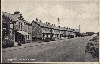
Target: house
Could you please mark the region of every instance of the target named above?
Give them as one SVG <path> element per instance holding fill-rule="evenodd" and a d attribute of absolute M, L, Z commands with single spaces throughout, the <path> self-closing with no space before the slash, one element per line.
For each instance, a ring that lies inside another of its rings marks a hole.
<path fill-rule="evenodd" d="M 73 29 L 68 28 L 67 31 L 68 29 L 68 39 L 69 37 L 74 38 L 75 37 L 75 33 L 73 31 L 75 30 Z"/>
<path fill-rule="evenodd" d="M 56 27 L 52 25 L 50 25 L 50 23 L 47 22 L 46 23 L 42 23 L 42 21 L 41 20 L 38 21 L 38 19 L 36 18 L 36 21 L 34 21 L 32 22 L 32 27 L 33 27 L 32 33 L 34 34 L 32 35 L 33 40 L 38 38 L 38 37 L 41 37 L 44 40 L 45 38 L 49 38 L 51 40 L 53 38 L 54 32 L 55 31 L 54 28 Z M 37 35 L 38 32 L 40 35 Z M 37 29 L 38 29 L 38 30 Z M 58 29 L 57 30 L 58 30 Z M 35 31 L 34 30 L 35 30 Z M 37 30 L 37 31 L 36 30 Z M 36 32 L 36 33 L 35 32 Z"/>
<path fill-rule="evenodd" d="M 49 24 L 48 23 L 49 29 L 51 33 L 51 38 L 55 38 L 55 39 L 59 37 L 59 27 L 56 27 L 55 24 L 50 25 L 50 23 Z"/>
<path fill-rule="evenodd" d="M 25 36 L 25 42 L 31 42 L 32 40 L 32 24 L 29 22 L 25 20 L 24 21 L 24 32 L 25 32 L 29 33 Z"/>
<path fill-rule="evenodd" d="M 9 34 L 11 35 L 8 37 L 8 39 L 11 39 L 11 37 L 12 37 L 12 39 L 14 42 L 18 42 L 18 43 L 25 43 L 26 42 L 26 35 L 29 35 L 27 31 L 25 31 L 24 26 L 25 26 L 25 22 L 23 17 L 22 14 L 20 14 L 20 12 L 17 11 L 15 12 L 14 12 L 14 14 L 6 13 L 6 12 L 3 12 L 3 15 L 4 17 L 3 18 L 5 18 L 6 17 L 7 22 L 10 22 L 8 23 L 9 24 L 9 29 L 8 29 L 10 32 Z M 4 24 L 3 24 L 4 25 Z M 12 35 L 12 36 L 11 36 Z"/>
<path fill-rule="evenodd" d="M 81 35 L 80 30 L 78 29 L 73 29 L 73 33 L 75 34 L 75 37 L 80 37 Z"/>
<path fill-rule="evenodd" d="M 64 27 L 60 27 L 59 25 L 60 29 L 59 27 L 60 35 L 60 39 L 62 37 L 66 37 L 66 35 L 67 29 Z"/>
<path fill-rule="evenodd" d="M 43 36 L 42 34 L 42 30 L 38 23 L 37 22 L 33 20 L 32 23 L 32 41 L 35 41 L 36 39 L 36 41 L 40 39 L 41 40 Z"/>

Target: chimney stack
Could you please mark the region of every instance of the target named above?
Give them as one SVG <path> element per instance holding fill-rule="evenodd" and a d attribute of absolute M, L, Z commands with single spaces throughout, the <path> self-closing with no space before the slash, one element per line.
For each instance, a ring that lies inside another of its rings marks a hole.
<path fill-rule="evenodd" d="M 38 21 L 38 19 L 36 18 L 37 23 Z"/>
<path fill-rule="evenodd" d="M 50 23 L 47 24 L 50 25 Z"/>
<path fill-rule="evenodd" d="M 54 25 L 55 27 L 55 24 Z"/>
<path fill-rule="evenodd" d="M 58 26 L 59 28 L 61 27 L 59 26 Z"/>
<path fill-rule="evenodd" d="M 15 11 L 14 14 L 20 14 L 20 12 L 19 11 Z"/>
<path fill-rule="evenodd" d="M 38 21 L 43 22 L 41 20 Z"/>
<path fill-rule="evenodd" d="M 48 24 L 48 22 L 45 23 Z"/>

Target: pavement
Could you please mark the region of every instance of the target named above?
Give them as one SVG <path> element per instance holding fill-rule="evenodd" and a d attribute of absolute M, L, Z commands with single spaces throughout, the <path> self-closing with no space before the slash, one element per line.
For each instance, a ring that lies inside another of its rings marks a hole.
<path fill-rule="evenodd" d="M 91 57 L 85 53 L 85 48 L 87 43 L 90 38 L 91 40 L 91 36 L 88 36 L 84 37 L 80 37 L 69 39 L 65 38 L 64 37 L 62 41 L 61 39 L 59 43 L 59 40 L 55 41 L 45 42 L 40 43 L 36 42 L 28 43 L 21 45 L 23 46 L 11 47 L 3 49 L 2 50 L 2 62 L 5 62 L 3 63 L 8 62 L 87 62 L 88 59 L 93 59 L 94 63 L 95 62 L 98 62 L 96 58 L 94 61 L 94 58 Z"/>

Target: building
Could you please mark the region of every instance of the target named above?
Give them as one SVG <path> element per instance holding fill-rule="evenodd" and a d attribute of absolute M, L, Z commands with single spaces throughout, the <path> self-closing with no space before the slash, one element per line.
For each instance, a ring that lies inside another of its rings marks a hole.
<path fill-rule="evenodd" d="M 42 30 L 38 23 L 37 22 L 33 20 L 32 23 L 32 41 L 42 40 L 43 35 L 42 34 Z"/>
<path fill-rule="evenodd" d="M 69 37 L 69 35 L 72 35 L 73 37 L 77 36 L 80 32 L 80 30 L 78 29 L 72 29 L 58 26 L 58 27 L 53 24 L 51 25 L 50 23 L 46 22 L 47 23 L 42 23 L 42 21 L 37 19 L 37 17 L 35 22 L 33 19 L 32 23 L 27 22 L 29 21 L 24 20 L 24 19 L 21 13 L 17 11 L 15 12 L 13 13 L 15 14 L 5 13 L 7 12 L 2 12 L 2 34 L 3 32 L 2 37 L 2 39 L 9 38 L 7 39 L 14 41 L 12 42 L 22 43 L 35 41 L 39 40 L 43 40 L 48 39 L 53 40 L 54 38 L 54 40 L 59 38 L 60 36 L 60 38 L 65 37 Z"/>
<path fill-rule="evenodd" d="M 60 34 L 60 39 L 62 37 L 66 37 L 67 36 L 66 32 L 67 34 L 67 29 L 65 27 L 61 27 L 59 28 Z"/>
<path fill-rule="evenodd" d="M 24 32 L 27 32 L 27 35 L 25 37 L 25 42 L 32 42 L 32 24 L 25 20 L 24 21 Z"/>
<path fill-rule="evenodd" d="M 9 13 L 3 12 L 2 19 L 4 19 L 2 22 L 4 23 L 2 25 L 4 26 L 6 24 L 4 24 L 6 20 L 7 27 L 8 26 L 6 31 L 10 31 L 6 33 L 8 33 L 8 39 L 10 39 L 14 41 L 15 42 L 19 43 L 23 43 L 27 42 L 27 40 L 26 36 L 28 36 L 29 35 L 27 30 L 24 29 L 26 25 L 24 24 L 27 23 L 27 21 L 26 23 L 23 17 L 21 13 L 20 15 L 20 12 L 16 11 L 16 12 L 13 13 L 15 14 L 11 14 Z M 2 33 L 4 33 L 4 30 L 3 31 Z M 2 28 L 4 29 L 6 28 Z M 4 35 L 6 34 L 2 34 Z M 3 36 L 3 38 L 4 38 L 4 37 Z"/>
<path fill-rule="evenodd" d="M 79 29 L 73 29 L 73 33 L 75 34 L 75 37 L 80 37 L 81 36 L 80 31 Z"/>

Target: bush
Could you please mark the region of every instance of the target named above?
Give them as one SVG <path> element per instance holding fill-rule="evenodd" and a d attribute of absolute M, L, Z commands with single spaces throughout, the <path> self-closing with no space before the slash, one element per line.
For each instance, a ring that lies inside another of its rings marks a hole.
<path fill-rule="evenodd" d="M 12 40 L 4 39 L 2 43 L 2 47 L 10 47 L 14 46 L 14 42 Z"/>

